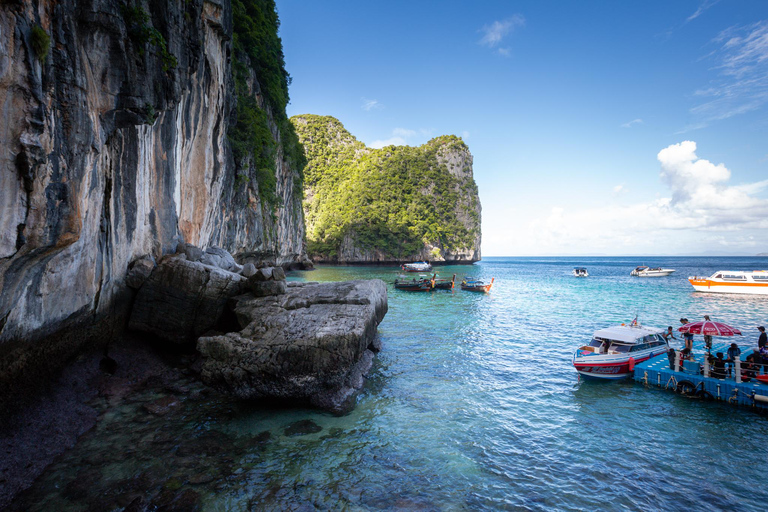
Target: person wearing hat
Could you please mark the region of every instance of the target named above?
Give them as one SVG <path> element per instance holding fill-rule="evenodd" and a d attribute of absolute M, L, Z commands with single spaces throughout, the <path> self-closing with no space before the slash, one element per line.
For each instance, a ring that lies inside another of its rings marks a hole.
<path fill-rule="evenodd" d="M 741 350 L 736 343 L 731 343 L 731 344 L 726 353 L 727 358 L 726 359 L 726 363 L 730 363 L 728 365 L 729 376 L 730 375 L 732 367 L 735 363 L 735 359 L 740 359 Z"/>
<path fill-rule="evenodd" d="M 765 328 L 764 326 L 760 326 L 756 328 L 760 331 L 761 334 L 759 335 L 758 344 L 758 348 L 762 348 L 768 345 L 768 336 L 766 335 Z"/>

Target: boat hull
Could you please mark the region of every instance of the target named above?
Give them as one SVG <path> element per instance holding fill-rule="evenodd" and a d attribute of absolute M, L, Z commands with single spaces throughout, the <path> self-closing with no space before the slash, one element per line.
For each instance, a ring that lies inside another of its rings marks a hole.
<path fill-rule="evenodd" d="M 725 282 L 714 281 L 707 279 L 702 280 L 688 279 L 696 292 L 737 294 L 745 294 L 768 295 L 768 284 L 758 283 L 751 283 L 747 282 L 743 283 Z"/>
<path fill-rule="evenodd" d="M 643 351 L 637 352 L 637 355 L 627 356 L 593 355 L 583 356 L 579 356 L 578 352 L 574 354 L 573 365 L 579 374 L 587 378 L 617 380 L 629 377 L 634 373 L 630 367 L 662 354 L 666 352 L 667 347 L 659 347 L 650 351 Z"/>

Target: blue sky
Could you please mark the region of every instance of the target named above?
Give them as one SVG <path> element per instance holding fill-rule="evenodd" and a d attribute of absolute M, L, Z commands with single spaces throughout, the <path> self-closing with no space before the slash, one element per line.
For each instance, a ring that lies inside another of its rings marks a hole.
<path fill-rule="evenodd" d="M 768 251 L 768 1 L 561 2 L 531 1 L 501 2 L 321 2 L 277 0 L 286 65 L 293 78 L 288 115 L 307 113 L 336 116 L 355 137 L 374 148 L 388 143 L 418 145 L 441 133 L 461 135 L 474 155 L 474 171 L 483 207 L 483 255 L 660 254 L 754 254 Z"/>

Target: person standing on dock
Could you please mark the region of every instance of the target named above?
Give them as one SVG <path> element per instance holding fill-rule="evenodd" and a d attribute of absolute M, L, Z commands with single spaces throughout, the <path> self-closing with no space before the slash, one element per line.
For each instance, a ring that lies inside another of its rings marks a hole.
<path fill-rule="evenodd" d="M 668 326 L 667 332 L 662 334 L 662 338 L 663 337 L 665 341 L 669 341 L 670 336 L 673 339 L 677 340 L 673 333 L 673 328 L 672 326 Z"/>
<path fill-rule="evenodd" d="M 768 345 L 768 336 L 766 335 L 765 328 L 764 326 L 760 326 L 756 328 L 760 331 L 761 334 L 759 335 L 758 342 L 758 349 L 760 349 Z"/>
<path fill-rule="evenodd" d="M 685 341 L 685 349 L 688 349 L 689 352 L 692 351 L 693 338 L 693 334 L 689 332 L 686 332 L 682 334 Z M 685 325 L 689 323 L 688 319 L 686 318 L 681 318 L 680 321 L 682 325 Z"/>

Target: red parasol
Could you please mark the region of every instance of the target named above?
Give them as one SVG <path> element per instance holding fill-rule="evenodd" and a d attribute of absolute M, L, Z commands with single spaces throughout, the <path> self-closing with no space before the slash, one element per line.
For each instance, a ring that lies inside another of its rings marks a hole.
<path fill-rule="evenodd" d="M 741 335 L 740 330 L 719 322 L 709 321 L 704 321 L 689 323 L 684 325 L 677 330 L 684 333 L 699 334 L 711 336 L 726 336 Z"/>

